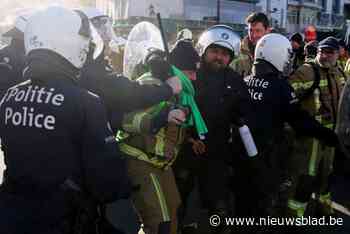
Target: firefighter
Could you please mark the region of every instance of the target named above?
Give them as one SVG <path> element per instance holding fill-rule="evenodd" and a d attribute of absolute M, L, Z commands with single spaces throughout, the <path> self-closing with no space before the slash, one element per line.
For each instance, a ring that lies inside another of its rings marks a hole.
<path fill-rule="evenodd" d="M 339 55 L 339 45 L 337 39 L 333 37 L 328 37 L 319 43 L 316 58 L 312 61 L 301 66 L 289 79 L 304 110 L 316 118 L 318 122 L 329 129 L 334 130 L 336 126 L 338 102 L 343 88 L 346 76 L 337 63 Z M 303 216 L 313 192 L 317 200 L 321 206 L 322 213 L 329 214 L 333 212 L 331 206 L 331 195 L 328 182 L 329 176 L 332 171 L 334 156 L 334 147 L 330 147 L 322 141 L 308 137 L 300 137 L 298 136 L 294 154 L 294 168 L 293 177 L 295 182 L 293 193 L 288 203 L 290 214 L 297 216 Z"/>
<path fill-rule="evenodd" d="M 202 121 L 193 99 L 194 91 L 190 80 L 195 79 L 197 66 L 199 62 L 199 56 L 193 47 L 192 43 L 186 40 L 179 40 L 171 52 L 169 61 L 176 66 L 171 69 L 181 77 L 184 83 L 184 91 L 189 93 L 181 93 L 178 97 L 151 107 L 147 109 L 142 109 L 128 113 L 124 116 L 123 123 L 123 131 L 119 134 L 121 151 L 126 155 L 128 164 L 128 171 L 134 188 L 133 197 L 136 209 L 138 210 L 144 223 L 146 233 L 152 234 L 165 233 L 177 234 L 177 210 L 181 203 L 180 196 L 176 184 L 172 169 L 172 164 L 176 159 L 185 137 L 185 132 L 186 126 L 192 122 L 197 124 Z M 158 85 L 164 82 L 168 77 L 161 74 L 153 73 L 146 73 L 136 80 L 140 83 Z M 151 50 L 150 54 L 145 59 L 145 63 L 152 67 L 160 63 L 153 64 L 158 60 L 163 60 L 164 53 L 157 50 Z M 169 70 L 170 66 L 169 64 L 164 70 Z"/>
<path fill-rule="evenodd" d="M 246 23 L 248 26 L 248 35 L 241 40 L 240 47 L 240 53 L 238 57 L 234 59 L 231 65 L 232 68 L 243 77 L 244 77 L 250 74 L 254 59 L 254 52 L 256 44 L 259 39 L 266 34 L 270 32 L 270 26 L 269 21 L 267 17 L 264 13 L 260 12 L 255 12 L 251 14 L 246 18 Z"/>

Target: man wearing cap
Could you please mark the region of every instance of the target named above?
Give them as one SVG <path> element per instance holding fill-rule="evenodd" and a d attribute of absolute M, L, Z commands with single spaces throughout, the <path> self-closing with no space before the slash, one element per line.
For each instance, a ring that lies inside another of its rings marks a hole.
<path fill-rule="evenodd" d="M 248 35 L 241 40 L 240 47 L 240 53 L 238 57 L 232 61 L 230 65 L 233 69 L 243 77 L 250 75 L 254 59 L 254 54 L 255 46 L 257 42 L 261 37 L 270 32 L 269 21 L 267 17 L 264 13 L 260 12 L 255 12 L 251 14 L 246 18 L 246 23 L 248 27 Z"/>
<path fill-rule="evenodd" d="M 336 38 L 332 37 L 328 37 L 319 43 L 316 58 L 312 61 L 303 65 L 290 77 L 290 81 L 301 103 L 303 108 L 313 116 L 324 126 L 333 130 L 336 128 L 337 110 L 339 99 L 345 80 L 345 76 L 337 64 L 337 60 L 339 56 L 339 44 Z M 305 210 L 312 193 L 315 193 L 323 214 L 329 214 L 333 211 L 330 206 L 331 196 L 328 186 L 328 178 L 332 170 L 334 154 L 334 148 L 326 146 L 323 142 L 307 137 L 298 136 L 294 154 L 292 175 L 294 182 L 292 195 L 288 202 L 290 214 L 298 216 L 304 215 Z"/>

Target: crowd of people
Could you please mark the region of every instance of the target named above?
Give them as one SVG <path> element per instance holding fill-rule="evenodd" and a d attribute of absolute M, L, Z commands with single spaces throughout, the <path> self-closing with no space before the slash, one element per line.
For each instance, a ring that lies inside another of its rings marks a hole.
<path fill-rule="evenodd" d="M 334 161 L 347 162 L 346 155 L 336 133 L 339 119 L 339 106 L 343 88 L 350 73 L 348 45 L 342 40 L 330 36 L 318 42 L 315 28 L 304 34 L 297 32 L 288 37 L 271 31 L 269 20 L 264 13 L 254 12 L 247 17 L 248 35 L 242 38 L 228 25 L 215 25 L 202 32 L 197 40 L 193 39 L 191 31 L 182 29 L 168 54 L 160 49 L 150 48 L 132 78 L 115 72 L 123 69 L 113 64 L 113 30 L 110 18 L 95 8 L 67 9 L 57 5 L 18 16 L 12 29 L 2 36 L 11 38 L 11 43 L 0 50 L 0 138 L 6 166 L 0 190 L 0 231 L 7 234 L 73 234 L 80 233 L 103 234 L 116 233 L 177 234 L 200 233 L 200 219 L 189 222 L 184 218 L 190 211 L 191 194 L 196 187 L 199 192 L 200 208 L 207 211 L 207 216 L 218 215 L 222 217 L 293 217 L 334 215 L 330 182 Z M 210 227 L 209 233 L 265 233 L 296 232 L 294 227 L 228 227 L 221 225 Z"/>

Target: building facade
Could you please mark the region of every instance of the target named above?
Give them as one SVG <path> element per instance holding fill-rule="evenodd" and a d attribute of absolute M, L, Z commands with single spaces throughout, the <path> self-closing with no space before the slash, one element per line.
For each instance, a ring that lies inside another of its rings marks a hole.
<path fill-rule="evenodd" d="M 268 16 L 270 20 L 271 24 L 271 26 L 275 28 L 286 29 L 287 22 L 288 4 L 288 0 L 261 0 L 256 4 L 260 6 L 261 6 L 263 12 L 265 12 Z"/>
<path fill-rule="evenodd" d="M 154 17 L 156 13 L 160 13 L 163 18 L 183 18 L 184 7 L 183 0 L 173 0 L 169 1 L 159 0 L 96 0 L 96 7 L 100 9 L 116 20 L 122 19 L 126 19 L 132 17 Z"/>
<path fill-rule="evenodd" d="M 345 16 L 350 17 L 350 0 L 241 0 L 239 1 L 231 0 L 152 0 L 90 0 L 95 2 L 97 7 L 116 20 L 127 19 L 134 17 L 155 17 L 155 14 L 159 12 L 163 18 L 173 19 L 187 21 L 217 21 L 218 13 L 220 22 L 240 25 L 244 25 L 244 21 L 247 15 L 255 11 L 260 11 L 264 12 L 269 16 L 272 26 L 276 28 L 282 29 L 287 32 L 301 32 L 307 26 L 311 24 L 316 26 L 318 30 L 326 32 L 335 29 L 340 29 L 344 26 Z"/>
<path fill-rule="evenodd" d="M 344 21 L 344 0 L 290 0 L 288 3 L 287 31 L 292 32 L 301 31 L 307 26 L 311 24 L 316 26 L 317 30 L 326 32 L 334 29 L 338 29 L 342 28 Z"/>
<path fill-rule="evenodd" d="M 261 7 L 255 3 L 259 1 L 241 1 L 223 0 L 219 1 L 211 0 L 183 0 L 184 4 L 184 16 L 186 19 L 193 20 L 218 19 L 216 18 L 219 12 L 219 21 L 225 23 L 240 24 L 244 24 L 244 21 L 247 15 L 254 11 L 261 11 Z"/>
<path fill-rule="evenodd" d="M 165 0 L 96 0 L 96 7 L 100 9 L 109 15 L 114 19 L 126 19 L 132 17 L 152 17 L 159 12 L 163 18 L 183 19 L 190 20 L 197 20 L 216 19 L 218 11 L 220 15 L 220 22 L 243 24 L 246 16 L 253 11 L 257 11 L 262 10 L 260 6 L 255 4 L 260 0 L 239 0 L 241 1 L 223 0 L 218 1 L 212 0 L 173 0 L 169 1 Z M 218 4 L 219 6 L 219 12 L 218 9 Z"/>

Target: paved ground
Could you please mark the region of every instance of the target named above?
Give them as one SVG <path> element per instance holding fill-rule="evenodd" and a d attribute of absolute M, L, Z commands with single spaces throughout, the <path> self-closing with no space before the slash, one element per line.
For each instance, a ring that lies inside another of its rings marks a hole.
<path fill-rule="evenodd" d="M 337 202 L 341 203 L 346 200 L 350 197 L 350 178 L 337 177 L 333 182 L 332 190 L 333 190 L 334 197 Z M 336 227 L 318 227 L 310 229 L 305 232 L 305 230 L 301 233 L 308 234 L 317 234 L 315 233 L 324 234 L 350 234 L 350 216 L 341 216 L 344 220 L 344 225 Z M 198 202 L 196 198 L 199 194 L 193 194 L 192 198 L 190 199 L 192 204 L 190 205 L 191 213 L 187 219 L 196 219 L 199 217 L 195 214 L 201 213 L 201 234 L 207 233 L 208 229 L 207 218 L 206 213 L 203 214 L 198 208 Z M 3 161 L 3 155 L 0 150 L 0 181 L 2 181 L 2 173 L 5 167 Z M 128 220 L 123 221 L 128 226 Z M 122 202 L 121 207 L 123 207 L 124 202 Z"/>

